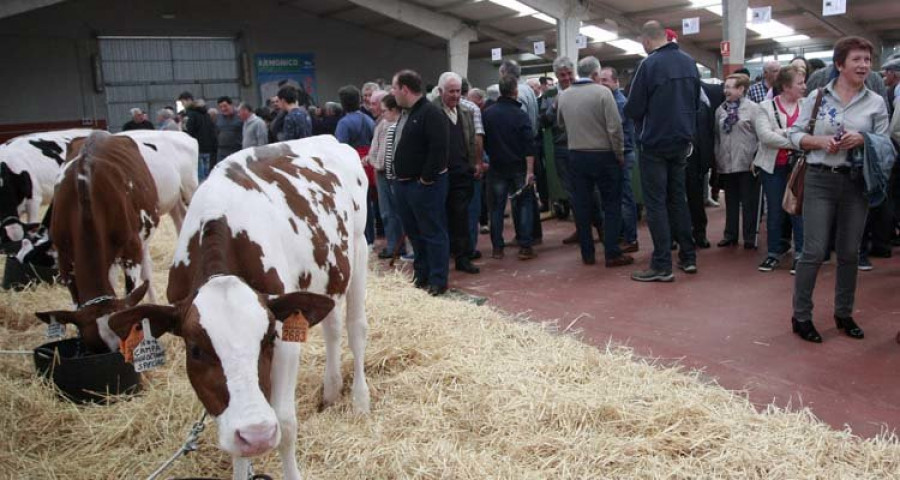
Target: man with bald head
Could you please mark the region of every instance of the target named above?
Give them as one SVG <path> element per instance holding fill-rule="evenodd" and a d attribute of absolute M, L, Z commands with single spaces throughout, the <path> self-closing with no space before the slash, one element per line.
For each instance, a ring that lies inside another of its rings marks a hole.
<path fill-rule="evenodd" d="M 760 103 L 766 99 L 769 91 L 773 86 L 778 73 L 781 67 L 780 62 L 772 60 L 764 63 L 763 74 L 763 79 L 751 86 L 748 92 L 747 97 L 755 103 Z"/>
<path fill-rule="evenodd" d="M 696 118 L 700 103 L 700 79 L 695 60 L 682 51 L 677 43 L 668 41 L 664 30 L 658 21 L 650 21 L 643 25 L 641 38 L 643 47 L 648 54 L 635 73 L 631 86 L 630 95 L 624 107 L 624 113 L 635 121 L 635 129 L 641 132 L 637 142 L 641 151 L 639 159 L 642 187 L 654 249 L 649 269 L 632 273 L 632 280 L 646 282 L 673 282 L 671 246 L 673 234 L 679 245 L 679 268 L 690 275 L 697 272 L 695 247 L 692 235 L 685 188 L 685 174 L 686 162 L 693 149 L 692 142 L 696 132 Z"/>

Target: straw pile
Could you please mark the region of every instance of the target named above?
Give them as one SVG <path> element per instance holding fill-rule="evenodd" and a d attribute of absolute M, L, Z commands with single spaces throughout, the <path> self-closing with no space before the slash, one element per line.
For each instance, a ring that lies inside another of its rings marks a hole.
<path fill-rule="evenodd" d="M 368 304 L 371 331 L 366 365 L 373 397 L 372 412 L 367 418 L 353 415 L 347 395 L 334 409 L 316 413 L 325 353 L 319 330 L 315 328 L 305 352 L 298 386 L 297 405 L 300 424 L 298 456 L 306 475 L 312 478 L 535 479 L 561 478 L 682 479 L 851 479 L 900 478 L 900 445 L 894 436 L 865 440 L 827 428 L 807 411 L 787 412 L 773 408 L 758 414 L 746 399 L 700 379 L 697 374 L 654 365 L 614 345 L 601 351 L 554 332 L 547 326 L 521 321 L 495 310 L 449 299 L 434 299 L 413 288 L 400 276 L 385 272 L 370 277 Z M 165 338 L 169 365 L 146 376 L 146 390 L 136 398 L 106 406 L 75 406 L 58 400 L 48 386 L 35 381 L 30 358 L 0 357 L 0 478 L 120 479 L 145 477 L 177 450 L 201 409 L 184 375 L 182 347 L 176 338 Z M 19 293 L 2 293 L 0 300 L 0 348 L 30 348 L 42 342 L 43 329 L 29 316 L 33 310 L 66 306 L 67 294 L 60 286 Z M 216 448 L 213 423 L 200 439 L 200 450 L 176 462 L 168 477 L 230 477 L 230 459 Z M 165 270 L 175 238 L 167 221 L 155 241 L 156 285 L 164 293 Z M 280 464 L 275 453 L 254 460 L 254 470 L 280 476 Z M 344 352 L 345 393 L 351 372 L 350 353 Z"/>

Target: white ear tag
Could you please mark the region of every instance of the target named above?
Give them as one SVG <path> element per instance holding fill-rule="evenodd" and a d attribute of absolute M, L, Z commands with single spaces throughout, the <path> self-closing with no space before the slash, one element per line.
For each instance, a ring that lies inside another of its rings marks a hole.
<path fill-rule="evenodd" d="M 55 318 L 51 316 L 51 320 L 47 327 L 46 336 L 47 340 L 56 340 L 63 339 L 66 335 L 66 325 L 57 322 Z"/>
<path fill-rule="evenodd" d="M 157 339 L 152 336 L 149 319 L 144 318 L 142 322 L 143 339 L 134 351 L 134 368 L 136 372 L 143 372 L 165 365 L 165 353 Z"/>

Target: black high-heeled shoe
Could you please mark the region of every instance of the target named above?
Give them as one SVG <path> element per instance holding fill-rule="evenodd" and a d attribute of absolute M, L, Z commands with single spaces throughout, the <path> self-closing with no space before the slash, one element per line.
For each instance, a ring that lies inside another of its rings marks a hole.
<path fill-rule="evenodd" d="M 815 343 L 822 343 L 822 338 L 813 325 L 812 321 L 804 322 L 800 322 L 792 317 L 792 331 L 804 340 Z"/>
<path fill-rule="evenodd" d="M 864 332 L 855 322 L 852 317 L 848 317 L 842 318 L 834 316 L 837 328 L 845 333 L 849 337 L 857 339 L 864 339 Z"/>

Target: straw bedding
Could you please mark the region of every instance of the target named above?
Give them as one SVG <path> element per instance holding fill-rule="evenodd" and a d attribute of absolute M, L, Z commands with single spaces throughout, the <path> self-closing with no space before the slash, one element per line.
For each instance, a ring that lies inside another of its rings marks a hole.
<path fill-rule="evenodd" d="M 298 457 L 305 474 L 311 478 L 534 479 L 562 478 L 679 479 L 873 479 L 900 478 L 900 445 L 894 435 L 863 440 L 820 423 L 808 411 L 788 412 L 771 407 L 759 414 L 745 398 L 702 380 L 696 373 L 657 366 L 615 345 L 597 350 L 547 326 L 523 321 L 492 309 L 449 299 L 434 299 L 413 288 L 398 274 L 382 272 L 370 276 L 367 305 L 371 329 L 366 365 L 373 401 L 369 417 L 353 415 L 347 394 L 335 408 L 317 413 L 324 357 L 322 336 L 315 328 L 304 352 L 297 397 L 299 425 Z M 168 366 L 145 376 L 146 391 L 133 399 L 106 406 L 77 406 L 58 400 L 50 387 L 35 380 L 30 358 L 0 356 L 0 478 L 120 479 L 145 477 L 178 449 L 201 409 L 184 375 L 182 346 L 177 338 L 166 337 Z M 20 293 L 0 292 L 0 348 L 29 349 L 43 342 L 44 328 L 30 314 L 37 309 L 66 308 L 69 294 L 61 287 L 43 287 Z M 196 452 L 176 462 L 166 477 L 230 477 L 230 458 L 215 447 L 215 426 L 210 421 Z M 175 235 L 167 219 L 153 243 L 157 289 L 162 294 Z M 255 471 L 281 476 L 277 453 L 254 459 Z M 352 371 L 349 352 L 345 350 L 343 367 L 346 395 Z"/>

